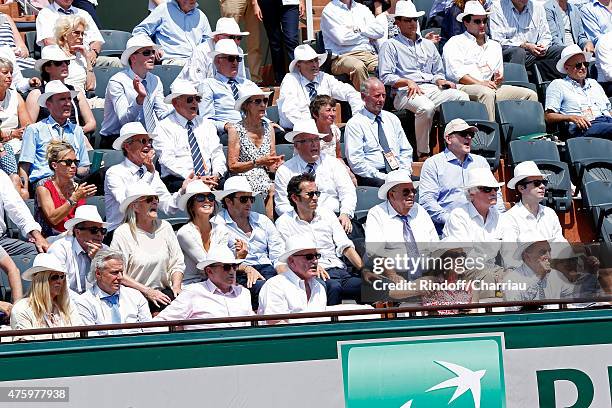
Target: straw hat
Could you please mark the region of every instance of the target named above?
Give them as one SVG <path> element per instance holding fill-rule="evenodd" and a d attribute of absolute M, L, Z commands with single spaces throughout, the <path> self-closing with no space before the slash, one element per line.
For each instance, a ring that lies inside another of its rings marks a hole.
<path fill-rule="evenodd" d="M 57 257 L 52 254 L 46 253 L 41 253 L 35 256 L 32 267 L 26 270 L 21 276 L 22 280 L 31 281 L 34 275 L 38 273 L 48 271 L 61 273 L 66 274 L 66 270 L 65 267 L 62 263 Z"/>
<path fill-rule="evenodd" d="M 92 205 L 83 205 L 78 207 L 75 212 L 75 216 L 71 219 L 65 222 L 64 227 L 65 225 L 66 230 L 70 231 L 78 224 L 82 222 L 93 222 L 98 223 L 102 225 L 102 227 L 107 227 L 108 223 L 104 222 L 99 214 L 96 206 Z"/>
<path fill-rule="evenodd" d="M 522 180 L 529 177 L 541 177 L 546 178 L 547 176 L 540 171 L 535 162 L 531 161 L 520 162 L 515 168 L 514 171 L 514 177 L 510 179 L 507 184 L 508 188 L 512 189 L 516 189 L 516 184 Z"/>
<path fill-rule="evenodd" d="M 387 200 L 387 195 L 390 189 L 394 187 L 399 184 L 403 184 L 408 183 L 413 184 L 414 188 L 417 188 L 419 183 L 412 180 L 411 177 L 411 171 L 407 169 L 398 169 L 400 170 L 395 170 L 388 173 L 384 184 L 379 188 L 378 193 L 378 198 L 382 200 Z"/>
<path fill-rule="evenodd" d="M 38 101 L 39 106 L 46 107 L 46 103 L 48 99 L 52 96 L 57 94 L 70 93 L 71 99 L 77 96 L 77 92 L 72 90 L 71 90 L 66 87 L 66 85 L 59 80 L 54 80 L 47 83 L 45 87 L 45 93 L 43 93 L 39 96 Z"/>
<path fill-rule="evenodd" d="M 297 62 L 300 61 L 307 61 L 312 60 L 315 58 L 319 58 L 319 67 L 326 61 L 327 57 L 327 53 L 319 54 L 308 44 L 303 44 L 296 47 L 294 51 L 294 59 L 290 62 L 289 67 L 289 72 L 293 72 Z"/>
<path fill-rule="evenodd" d="M 130 56 L 141 48 L 150 47 L 154 48 L 156 50 L 161 48 L 161 46 L 153 42 L 149 36 L 142 34 L 137 34 L 132 37 L 128 40 L 126 44 L 126 49 L 122 53 L 120 59 L 121 62 L 124 66 L 129 67 L 129 60 Z"/>

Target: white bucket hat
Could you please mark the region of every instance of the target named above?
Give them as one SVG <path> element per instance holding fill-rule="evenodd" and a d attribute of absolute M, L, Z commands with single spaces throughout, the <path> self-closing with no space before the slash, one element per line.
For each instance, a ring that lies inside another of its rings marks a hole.
<path fill-rule="evenodd" d="M 231 194 L 239 192 L 248 193 L 252 193 L 254 197 L 258 193 L 253 191 L 248 180 L 245 176 L 234 176 L 227 179 L 224 185 L 224 189 L 219 191 L 214 192 L 215 195 L 218 201 L 222 201 L 225 197 Z"/>
<path fill-rule="evenodd" d="M 64 227 L 65 225 L 66 230 L 70 231 L 78 224 L 82 222 L 93 222 L 98 223 L 102 225 L 102 227 L 107 227 L 108 223 L 104 222 L 99 214 L 96 206 L 92 205 L 83 205 L 78 207 L 75 212 L 75 216 L 71 219 L 65 222 Z"/>
<path fill-rule="evenodd" d="M 222 17 L 217 20 L 215 29 L 210 36 L 213 37 L 220 34 L 233 35 L 240 35 L 245 36 L 251 34 L 247 31 L 242 33 L 238 24 L 234 18 L 228 17 Z"/>
<path fill-rule="evenodd" d="M 476 168 L 468 171 L 466 184 L 463 188 L 467 189 L 475 187 L 500 187 L 505 184 L 502 182 L 498 182 L 493 174 L 489 168 Z"/>
<path fill-rule="evenodd" d="M 287 239 L 286 244 L 286 250 L 283 254 L 279 256 L 278 261 L 281 262 L 286 263 L 289 257 L 298 252 L 309 249 L 317 249 L 316 243 L 313 238 L 306 236 L 297 235 L 293 235 Z"/>
<path fill-rule="evenodd" d="M 141 122 L 128 122 L 122 126 L 120 132 L 120 136 L 114 141 L 112 145 L 113 149 L 118 150 L 122 150 L 122 145 L 130 138 L 136 135 L 148 135 L 147 131 L 144 127 Z"/>
<path fill-rule="evenodd" d="M 464 11 L 457 16 L 456 19 L 458 22 L 462 22 L 464 17 L 468 15 L 488 15 L 492 13 L 486 11 L 483 7 L 479 1 L 472 0 L 465 3 Z"/>
<path fill-rule="evenodd" d="M 128 40 L 126 44 L 126 49 L 122 53 L 120 59 L 121 62 L 124 66 L 129 67 L 129 60 L 130 56 L 141 48 L 150 47 L 154 48 L 156 50 L 162 47 L 153 42 L 149 36 L 143 34 L 139 34 L 135 35 Z"/>
<path fill-rule="evenodd" d="M 171 104 L 173 99 L 180 96 L 184 95 L 188 95 L 201 96 L 201 92 L 196 89 L 192 82 L 186 80 L 178 79 L 171 84 L 171 93 L 164 98 L 164 103 Z"/>
<path fill-rule="evenodd" d="M 293 143 L 293 139 L 298 135 L 304 133 L 308 134 L 317 135 L 321 139 L 327 136 L 327 134 L 319 133 L 316 123 L 313 118 L 308 120 L 298 121 L 295 123 L 292 131 L 285 134 L 285 138 L 289 143 Z"/>
<path fill-rule="evenodd" d="M 256 85 L 250 83 L 244 86 L 239 89 L 239 98 L 235 102 L 234 109 L 239 111 L 246 100 L 253 96 L 264 95 L 262 96 L 268 97 L 273 92 L 266 92 L 262 90 Z"/>
<path fill-rule="evenodd" d="M 327 57 L 327 53 L 317 54 L 315 50 L 308 44 L 303 44 L 296 47 L 294 51 L 294 59 L 290 62 L 289 67 L 289 72 L 293 72 L 297 62 L 300 61 L 309 61 L 315 58 L 319 58 L 319 67 L 326 61 Z"/>
<path fill-rule="evenodd" d="M 26 270 L 21 276 L 22 280 L 31 281 L 34 275 L 41 272 L 50 271 L 55 272 L 62 273 L 66 274 L 66 268 L 62 263 L 55 255 L 47 253 L 41 253 L 35 256 L 32 267 Z"/>
<path fill-rule="evenodd" d="M 556 65 L 556 69 L 563 74 L 568 74 L 564 66 L 568 59 L 569 59 L 575 55 L 582 54 L 584 55 L 586 62 L 590 62 L 592 59 L 592 53 L 582 51 L 580 47 L 575 44 L 565 47 L 562 51 L 561 56 L 559 60 Z"/>
<path fill-rule="evenodd" d="M 213 51 L 209 52 L 209 55 L 214 59 L 218 55 L 228 55 L 243 56 L 248 54 L 241 53 L 238 47 L 234 41 L 230 39 L 223 39 L 215 43 L 215 47 Z"/>
<path fill-rule="evenodd" d="M 71 99 L 77 96 L 77 92 L 67 88 L 66 85 L 59 80 L 54 80 L 47 83 L 45 87 L 45 93 L 41 94 L 38 99 L 38 104 L 42 107 L 46 107 L 46 101 L 52 96 L 58 94 L 66 93 L 70 93 Z"/>
<path fill-rule="evenodd" d="M 75 59 L 75 57 L 67 54 L 66 52 L 57 45 L 53 44 L 54 45 L 45 46 L 41 51 L 41 58 L 35 62 L 34 67 L 37 70 L 42 72 L 42 66 L 46 63 L 50 61 L 70 61 Z"/>
<path fill-rule="evenodd" d="M 210 249 L 209 254 L 209 258 L 204 261 L 199 262 L 197 265 L 197 269 L 202 270 L 207 266 L 217 263 L 224 264 L 232 264 L 236 265 L 241 263 L 245 260 L 240 259 L 236 259 L 234 254 L 228 247 L 223 245 L 220 245 Z"/>
<path fill-rule="evenodd" d="M 400 170 L 395 170 L 388 173 L 384 184 L 379 188 L 378 193 L 378 198 L 382 200 L 387 200 L 387 195 L 390 189 L 399 184 L 409 183 L 413 184 L 414 188 L 417 188 L 419 183 L 412 180 L 411 177 L 411 171 L 406 169 L 398 169 Z"/>
<path fill-rule="evenodd" d="M 195 195 L 200 194 L 206 194 L 211 193 L 211 189 L 201 180 L 198 179 L 191 182 L 187 185 L 185 189 L 185 193 L 181 195 L 178 202 L 178 206 L 182 211 L 187 211 L 187 204 L 190 198 Z"/>
<path fill-rule="evenodd" d="M 533 240 L 525 241 L 517 241 L 517 246 L 513 254 L 513 258 L 518 261 L 522 261 L 522 255 L 528 248 L 534 244 L 541 242 L 552 242 L 554 238 L 541 238 L 541 240 L 535 236 Z M 551 258 L 552 260 L 552 255 Z"/>
<path fill-rule="evenodd" d="M 444 136 L 447 136 L 453 133 L 457 132 L 461 132 L 466 130 L 470 130 L 474 132 L 478 132 L 478 127 L 470 125 L 461 118 L 457 118 L 450 121 L 446 126 L 444 132 Z"/>
<path fill-rule="evenodd" d="M 398 17 L 417 18 L 422 16 L 426 13 L 423 11 L 417 11 L 415 5 L 410 1 L 398 1 L 396 4 L 395 14 L 389 15 L 392 17 Z"/>
<path fill-rule="evenodd" d="M 128 185 L 126 198 L 122 201 L 120 205 L 120 210 L 124 215 L 126 211 L 130 204 L 142 197 L 151 196 L 159 196 L 157 192 L 149 184 L 143 183 L 133 183 L 135 184 Z"/>
<path fill-rule="evenodd" d="M 520 162 L 515 168 L 514 171 L 514 177 L 509 180 L 506 186 L 511 189 L 515 189 L 517 183 L 524 179 L 528 177 L 536 177 L 540 176 L 546 178 L 547 176 L 540 171 L 535 162 L 531 161 Z"/>

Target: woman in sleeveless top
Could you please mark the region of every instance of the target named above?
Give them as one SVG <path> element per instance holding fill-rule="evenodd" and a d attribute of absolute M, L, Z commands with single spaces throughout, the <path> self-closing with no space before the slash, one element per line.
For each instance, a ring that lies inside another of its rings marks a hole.
<path fill-rule="evenodd" d="M 254 193 L 263 194 L 266 210 L 266 215 L 273 220 L 273 204 L 274 186 L 267 172 L 274 173 L 284 161 L 284 156 L 276 156 L 274 130 L 270 122 L 265 119 L 266 109 L 270 92 L 262 92 L 259 87 L 251 86 L 240 90 L 239 98 L 236 102 L 235 108 L 243 113 L 244 118 L 228 131 L 228 165 L 230 172 L 234 175 L 245 175 Z"/>
<path fill-rule="evenodd" d="M 39 121 L 49 116 L 48 109 L 38 106 L 38 99 L 41 94 L 45 92 L 45 88 L 47 83 L 53 80 L 59 80 L 64 83 L 69 74 L 69 65 L 74 61 L 74 57 L 68 55 L 60 48 L 56 45 L 51 45 L 43 48 L 41 55 L 41 59 L 37 61 L 35 67 L 41 71 L 42 86 L 38 89 L 33 89 L 27 96 L 26 103 L 29 113 Z M 95 119 L 84 94 L 80 91 L 77 96 L 73 101 L 73 110 L 70 120 L 82 127 L 84 133 L 89 133 L 94 131 L 96 127 Z M 74 86 L 65 84 L 70 90 L 74 90 Z"/>

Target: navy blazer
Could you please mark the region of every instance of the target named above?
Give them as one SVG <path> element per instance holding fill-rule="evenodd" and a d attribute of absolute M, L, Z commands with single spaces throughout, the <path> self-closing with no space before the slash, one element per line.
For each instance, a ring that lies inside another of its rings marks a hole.
<path fill-rule="evenodd" d="M 551 45 L 564 45 L 564 31 L 563 14 L 565 13 L 561 8 L 556 0 L 549 0 L 544 6 L 547 20 L 552 37 L 552 41 Z M 588 39 L 584 29 L 581 14 L 578 8 L 568 2 L 567 6 L 569 13 L 573 38 L 575 43 L 577 44 L 583 49 Z"/>

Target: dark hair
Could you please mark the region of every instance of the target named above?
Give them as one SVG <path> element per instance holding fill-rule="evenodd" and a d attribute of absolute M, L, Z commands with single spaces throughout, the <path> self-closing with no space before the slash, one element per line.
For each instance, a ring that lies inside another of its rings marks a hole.
<path fill-rule="evenodd" d="M 328 105 L 333 107 L 336 106 L 337 101 L 333 98 L 327 95 L 317 95 L 311 102 L 309 107 L 311 116 L 314 119 L 316 119 L 321 108 Z"/>
<path fill-rule="evenodd" d="M 225 200 L 228 199 L 233 200 L 235 197 L 236 193 L 231 193 L 226 196 L 221 200 L 221 204 L 224 209 L 227 209 L 227 204 L 226 206 Z"/>
<path fill-rule="evenodd" d="M 308 173 L 303 173 L 292 177 L 288 183 L 287 188 L 287 196 L 290 203 L 293 208 L 297 211 L 296 205 L 291 198 L 292 194 L 299 195 L 301 192 L 300 184 L 303 182 L 315 182 L 315 175 Z"/>
<path fill-rule="evenodd" d="M 470 15 L 465 15 L 462 19 L 463 22 L 465 22 L 469 23 L 471 21 L 471 17 L 473 16 Z"/>
<path fill-rule="evenodd" d="M 48 61 L 42 65 L 41 68 L 41 75 L 40 73 L 41 81 L 44 85 L 45 84 L 50 81 L 50 77 L 49 73 L 45 70 L 45 68 L 50 66 L 51 65 L 51 61 Z"/>
<path fill-rule="evenodd" d="M 195 214 L 193 209 L 195 200 L 195 195 L 194 195 L 188 199 L 186 206 L 186 212 L 188 213 L 189 219 L 192 222 L 195 218 Z M 213 206 L 216 206 L 216 203 L 213 202 Z M 214 211 L 212 216 L 211 214 L 211 219 L 214 214 L 215 213 Z"/>

